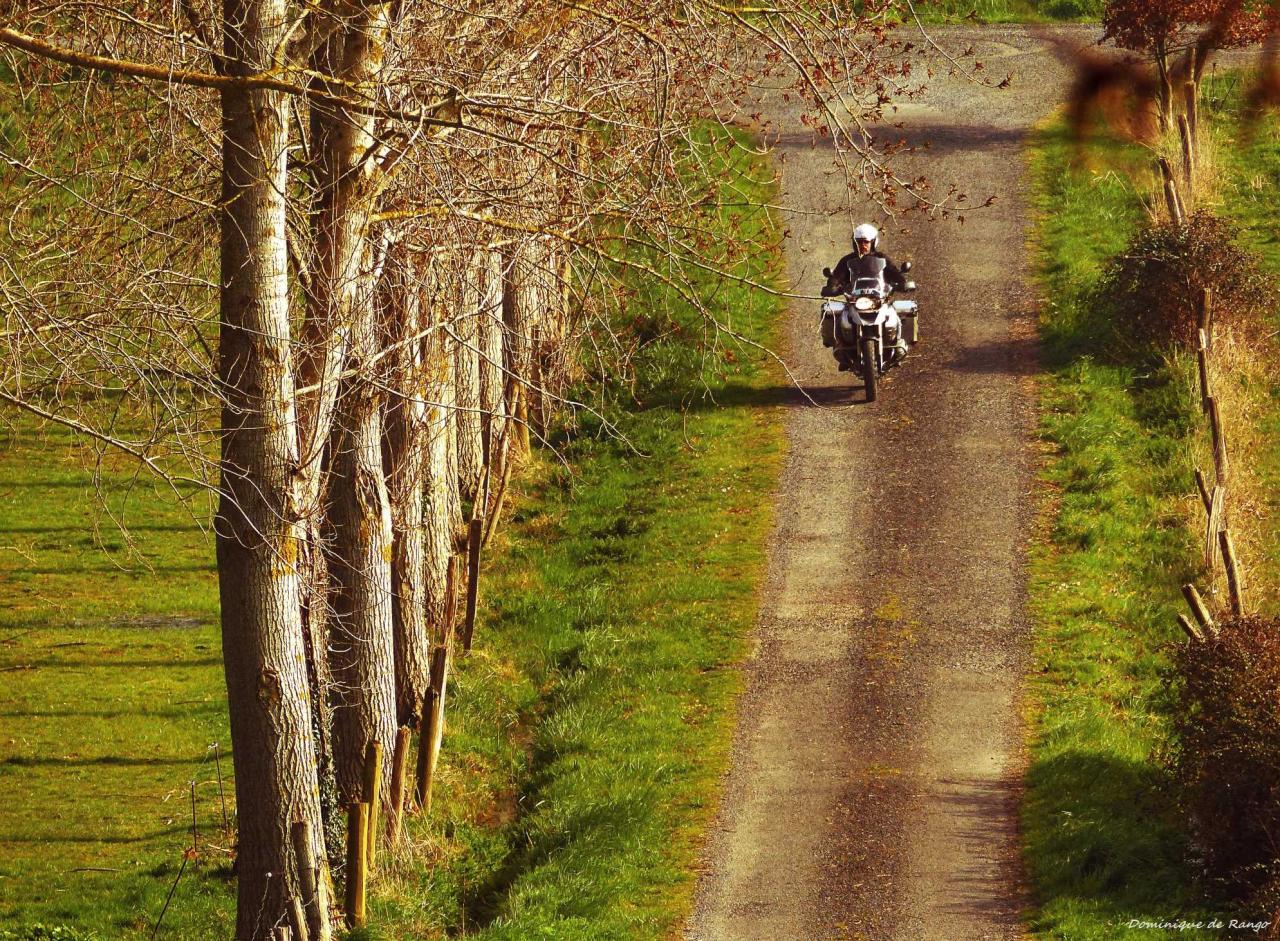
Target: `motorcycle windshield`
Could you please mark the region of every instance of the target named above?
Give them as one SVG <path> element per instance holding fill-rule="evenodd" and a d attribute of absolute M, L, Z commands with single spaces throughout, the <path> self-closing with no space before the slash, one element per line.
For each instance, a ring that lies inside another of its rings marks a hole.
<path fill-rule="evenodd" d="M 852 266 L 851 276 L 856 280 L 871 279 L 880 284 L 884 284 L 884 273 L 887 262 L 885 258 L 870 254 L 859 257 Z"/>

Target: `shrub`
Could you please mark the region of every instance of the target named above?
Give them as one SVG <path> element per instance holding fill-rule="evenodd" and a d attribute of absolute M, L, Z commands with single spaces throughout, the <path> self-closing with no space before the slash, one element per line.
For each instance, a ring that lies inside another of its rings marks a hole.
<path fill-rule="evenodd" d="M 1101 16 L 1103 5 L 1102 0 L 1050 0 L 1040 6 L 1040 11 L 1051 18 L 1067 20 L 1072 19 L 1095 18 Z"/>
<path fill-rule="evenodd" d="M 1115 327 L 1138 342 L 1163 347 L 1174 345 L 1196 346 L 1200 295 L 1206 286 L 1214 290 L 1214 323 L 1254 340 L 1261 338 L 1264 318 L 1275 305 L 1277 294 L 1274 282 L 1264 274 L 1255 256 L 1236 245 L 1231 225 L 1205 211 L 1197 211 L 1183 227 L 1165 223 L 1139 231 L 1125 250 L 1108 264 L 1101 283 L 1102 296 L 1115 313 Z"/>
<path fill-rule="evenodd" d="M 1280 895 L 1280 619 L 1252 616 L 1220 621 L 1217 636 L 1181 647 L 1175 658 L 1177 708 L 1173 716 L 1177 743 L 1171 764 L 1189 817 L 1191 833 L 1202 855 L 1206 875 L 1231 897 L 1248 901 L 1260 910 L 1272 911 Z"/>

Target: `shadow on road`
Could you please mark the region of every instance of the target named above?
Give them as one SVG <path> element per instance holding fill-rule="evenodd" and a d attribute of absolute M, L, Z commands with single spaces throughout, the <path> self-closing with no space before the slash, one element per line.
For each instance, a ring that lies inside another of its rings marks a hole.
<path fill-rule="evenodd" d="M 1024 129 L 984 125 L 938 124 L 921 123 L 909 128 L 886 128 L 872 135 L 875 146 L 882 148 L 901 144 L 937 155 L 1020 147 L 1026 136 Z M 765 143 L 773 147 L 836 150 L 831 136 L 822 136 L 811 131 L 765 134 Z"/>
<path fill-rule="evenodd" d="M 847 384 L 833 385 L 799 385 L 789 384 L 760 388 L 743 385 L 729 385 L 717 391 L 714 397 L 708 395 L 684 402 L 678 407 L 682 410 L 693 412 L 727 408 L 779 406 L 798 407 L 814 406 L 833 407 L 863 404 L 865 400 L 864 391 L 861 382 L 849 377 Z"/>
<path fill-rule="evenodd" d="M 985 342 L 957 350 L 955 356 L 946 364 L 949 369 L 964 373 L 974 374 L 1016 376 L 1030 376 L 1037 372 L 1039 341 L 1034 338 L 1019 338 Z"/>

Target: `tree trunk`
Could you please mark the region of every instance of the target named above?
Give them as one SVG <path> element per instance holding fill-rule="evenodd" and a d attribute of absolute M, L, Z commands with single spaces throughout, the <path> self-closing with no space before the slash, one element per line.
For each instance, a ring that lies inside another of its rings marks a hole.
<path fill-rule="evenodd" d="M 460 413 L 455 407 L 455 368 L 457 357 L 454 342 L 444 328 L 447 307 L 436 286 L 428 283 L 426 302 L 428 323 L 437 326 L 424 340 L 422 353 L 426 371 L 426 460 L 424 498 L 425 558 L 424 589 L 427 617 L 435 642 L 440 642 L 446 603 L 446 582 L 449 559 L 457 550 L 462 521 L 458 483 L 457 426 Z"/>
<path fill-rule="evenodd" d="M 505 267 L 506 282 L 504 286 L 503 315 L 505 330 L 506 408 L 514 423 L 512 430 L 513 436 L 510 453 L 515 456 L 527 455 L 529 448 L 529 416 L 540 391 L 536 387 L 532 342 L 535 327 L 540 324 L 543 304 L 538 244 L 527 242 L 510 252 Z"/>
<path fill-rule="evenodd" d="M 238 816 L 238 895 L 236 937 L 242 941 L 266 940 L 288 918 L 290 899 L 299 896 L 298 866 L 318 866 L 327 881 L 326 860 L 298 861 L 292 848 L 291 825 L 298 820 L 320 833 L 320 803 L 300 604 L 298 454 L 288 310 L 288 264 L 285 237 L 287 124 L 284 97 L 274 91 L 232 89 L 222 92 L 223 150 L 219 375 L 225 395 L 221 435 L 221 486 L 216 525 L 223 645 L 233 749 Z M 284 0 L 224 0 L 224 56 L 229 74 L 253 74 L 270 68 L 288 22 Z M 331 936 L 327 913 L 316 911 L 309 926 L 312 939 Z"/>
<path fill-rule="evenodd" d="M 456 338 L 454 344 L 455 364 L 454 375 L 456 446 L 459 486 L 463 497 L 469 499 L 475 496 L 483 469 L 483 428 L 481 408 L 481 376 L 479 346 L 479 324 L 482 293 L 478 281 L 477 263 L 469 262 L 464 271 L 458 309 L 452 313 L 452 329 Z"/>
<path fill-rule="evenodd" d="M 475 277 L 479 292 L 477 339 L 480 354 L 479 367 L 479 401 L 482 425 L 482 439 L 486 444 L 485 461 L 491 468 L 495 468 L 498 441 L 505 436 L 506 410 L 505 403 L 506 395 L 503 311 L 504 268 L 502 254 L 492 251 L 481 251 L 476 258 Z"/>
<path fill-rule="evenodd" d="M 323 395 L 329 396 L 335 376 L 341 374 L 329 437 L 328 511 L 326 524 L 331 613 L 330 654 L 333 677 L 333 751 L 338 794 L 344 804 L 361 799 L 365 750 L 375 740 L 391 755 L 395 728 L 390 509 L 382 462 L 382 400 L 371 371 L 378 348 L 377 312 L 374 298 L 375 262 L 369 234 L 373 194 L 370 159 L 375 147 L 373 115 L 312 103 L 312 121 L 318 195 L 314 223 L 316 258 L 309 318 L 315 328 L 311 353 L 322 364 Z M 356 6 L 316 55 L 321 72 L 335 76 L 343 87 L 378 87 L 388 22 L 386 6 Z M 389 794 L 390 763 L 385 764 L 382 794 Z M 322 432 L 324 415 L 320 413 L 313 431 Z"/>
<path fill-rule="evenodd" d="M 368 379 L 357 377 L 345 382 L 336 413 L 328 526 L 332 621 L 330 655 L 333 671 L 333 742 L 339 799 L 345 804 L 359 801 L 363 792 L 365 750 L 371 742 L 381 742 L 385 754 L 392 752 L 396 723 L 391 561 L 393 551 L 390 507 L 383 475 L 381 443 L 381 404 Z M 389 793 L 390 763 L 384 769 L 383 793 Z M 364 340 L 353 338 L 353 351 L 367 349 Z"/>
<path fill-rule="evenodd" d="M 424 483 L 428 457 L 426 387 L 422 339 L 412 339 L 422 331 L 426 320 L 415 268 L 410 258 L 396 261 L 384 282 L 387 286 L 381 307 L 386 348 L 394 351 L 388 358 L 389 398 L 385 419 L 384 457 L 392 515 L 392 611 L 394 636 L 397 725 L 414 725 L 430 678 L 430 651 L 424 578 L 427 534 L 424 524 Z"/>

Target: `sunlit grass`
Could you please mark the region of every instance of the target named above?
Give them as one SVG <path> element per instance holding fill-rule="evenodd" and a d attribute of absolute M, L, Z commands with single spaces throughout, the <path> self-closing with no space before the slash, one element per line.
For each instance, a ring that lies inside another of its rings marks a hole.
<path fill-rule="evenodd" d="M 1121 250 L 1143 219 L 1137 193 L 1123 170 L 1137 158 L 1115 142 L 1088 143 L 1075 170 L 1071 168 L 1072 147 L 1061 125 L 1052 125 L 1036 138 L 1032 163 L 1037 221 L 1035 252 L 1046 297 L 1041 318 L 1046 374 L 1041 384 L 1041 436 L 1046 446 L 1039 528 L 1032 555 L 1031 605 L 1036 624 L 1029 701 L 1031 737 L 1023 820 L 1026 856 L 1035 902 L 1029 921 L 1036 936 L 1077 941 L 1163 936 L 1129 922 L 1204 915 L 1160 756 L 1168 738 L 1168 707 L 1160 672 L 1168 665 L 1168 645 L 1179 638 L 1173 615 L 1180 609 L 1179 586 L 1196 574 L 1199 558 L 1188 522 L 1192 483 L 1191 442 L 1196 408 L 1184 365 L 1115 342 L 1115 329 L 1094 293 L 1104 261 Z M 1184 931 L 1177 937 L 1212 937 L 1211 932 Z"/>

